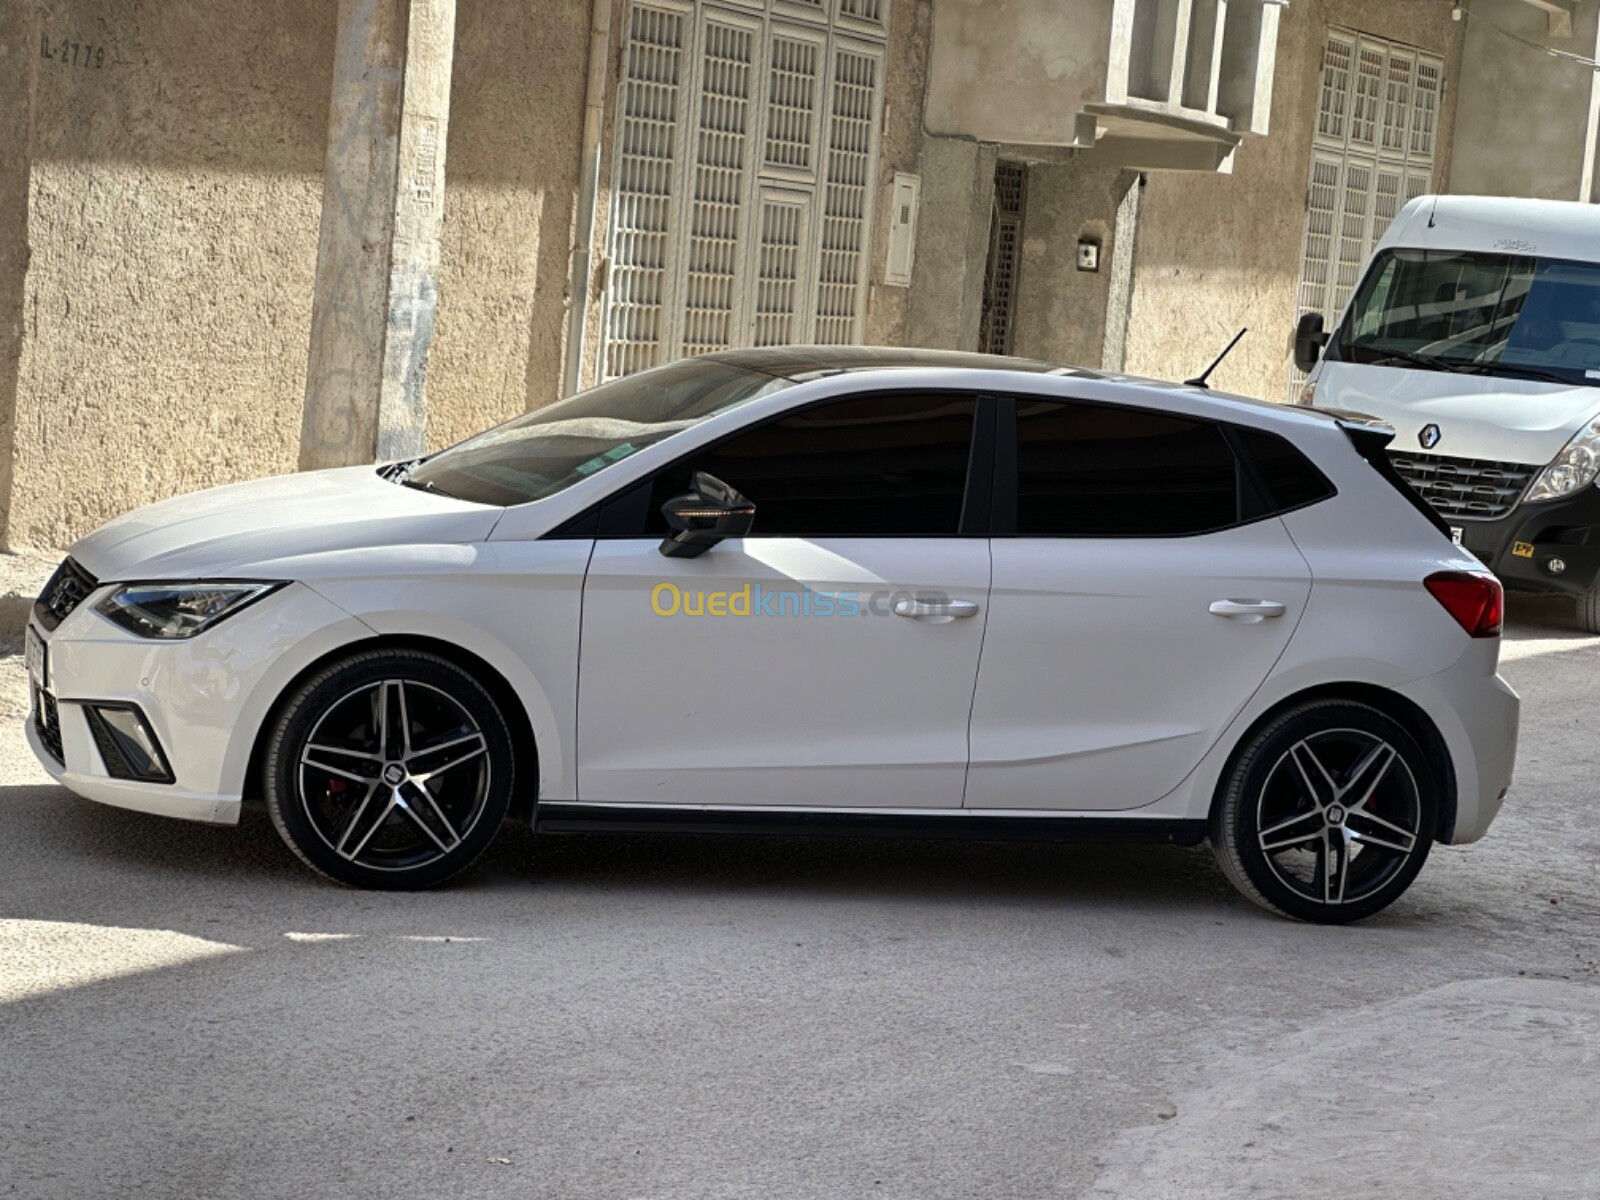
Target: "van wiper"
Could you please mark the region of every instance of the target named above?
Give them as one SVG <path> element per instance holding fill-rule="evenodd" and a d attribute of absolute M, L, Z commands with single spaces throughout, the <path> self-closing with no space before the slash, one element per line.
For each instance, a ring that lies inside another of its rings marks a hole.
<path fill-rule="evenodd" d="M 1479 374 L 1490 376 L 1510 376 L 1541 380 L 1568 386 L 1584 386 L 1577 381 L 1537 367 L 1497 361 L 1465 364 L 1463 369 Z"/>
<path fill-rule="evenodd" d="M 1473 364 L 1466 362 L 1419 354 L 1397 349 L 1368 350 L 1376 356 L 1366 361 L 1370 365 L 1390 365 L 1396 363 L 1402 363 L 1419 367 L 1423 369 L 1460 373 L 1475 373 Z"/>

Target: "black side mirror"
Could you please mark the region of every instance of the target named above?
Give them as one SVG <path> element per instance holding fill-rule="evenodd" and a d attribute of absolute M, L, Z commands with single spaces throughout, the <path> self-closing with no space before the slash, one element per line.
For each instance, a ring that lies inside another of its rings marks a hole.
<path fill-rule="evenodd" d="M 756 509 L 752 503 L 726 483 L 704 472 L 695 472 L 691 482 L 691 490 L 667 501 L 660 510 L 672 532 L 659 546 L 661 554 L 671 557 L 698 557 L 725 538 L 743 536 L 751 530 Z"/>
<path fill-rule="evenodd" d="M 1293 354 L 1296 367 L 1303 372 L 1310 372 L 1321 358 L 1323 348 L 1331 338 L 1325 331 L 1325 322 L 1321 313 L 1307 312 L 1299 318 L 1294 335 Z"/>

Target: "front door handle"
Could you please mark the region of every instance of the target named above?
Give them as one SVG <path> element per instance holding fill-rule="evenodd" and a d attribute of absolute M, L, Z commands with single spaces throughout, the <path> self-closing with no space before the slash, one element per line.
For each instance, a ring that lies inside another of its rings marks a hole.
<path fill-rule="evenodd" d="M 955 600 L 933 601 L 905 597 L 894 602 L 894 615 L 919 619 L 961 619 L 975 617 L 980 610 L 978 602 L 967 600 Z"/>
<path fill-rule="evenodd" d="M 1221 617 L 1240 620 L 1245 623 L 1254 623 L 1264 619 L 1282 617 L 1287 612 L 1287 606 L 1282 602 L 1267 600 L 1246 600 L 1224 599 L 1213 602 L 1209 607 L 1210 613 Z"/>

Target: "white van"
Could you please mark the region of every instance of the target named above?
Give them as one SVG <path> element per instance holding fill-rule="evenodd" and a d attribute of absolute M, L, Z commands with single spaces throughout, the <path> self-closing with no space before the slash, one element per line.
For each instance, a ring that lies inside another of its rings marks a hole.
<path fill-rule="evenodd" d="M 1398 430 L 1388 454 L 1399 474 L 1448 522 L 1454 536 L 1496 573 L 1507 587 L 1576 596 L 1579 623 L 1587 632 L 1600 634 L 1600 242 L 1600 207 L 1559 201 L 1430 195 L 1409 202 L 1384 234 L 1345 314 L 1330 334 L 1320 313 L 1305 313 L 1295 331 L 1295 362 L 1311 374 L 1299 402 L 1309 406 L 1371 414 Z"/>

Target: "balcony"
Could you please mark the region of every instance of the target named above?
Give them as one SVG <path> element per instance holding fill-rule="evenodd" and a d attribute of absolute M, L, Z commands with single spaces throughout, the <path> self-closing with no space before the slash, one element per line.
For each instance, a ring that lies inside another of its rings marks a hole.
<path fill-rule="evenodd" d="M 1139 169 L 1229 171 L 1235 150 L 1248 137 L 1267 133 L 1280 11 L 1287 0 L 1015 0 L 1000 7 L 977 0 L 936 0 L 927 125 L 933 133 L 972 137 L 1011 146 L 1072 147 L 1092 154 L 1097 161 Z"/>

